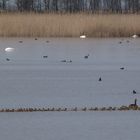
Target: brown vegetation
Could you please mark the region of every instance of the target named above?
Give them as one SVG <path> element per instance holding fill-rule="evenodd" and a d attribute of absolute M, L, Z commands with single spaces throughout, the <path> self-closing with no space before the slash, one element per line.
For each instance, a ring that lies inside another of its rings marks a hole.
<path fill-rule="evenodd" d="M 111 14 L 107 15 L 87 14 L 80 13 L 78 14 L 46 14 L 22 13 L 24 14 L 16 13 L 8 13 L 3 14 L 0 14 L 0 36 L 3 37 L 78 37 L 82 34 L 84 33 L 85 34 L 89 37 L 128 37 L 133 35 L 134 34 L 140 34 L 140 25 L 139 27 L 140 19 L 140 15 L 120 15 L 122 14 L 115 15 L 111 15 Z"/>
<path fill-rule="evenodd" d="M 140 107 L 138 106 L 132 106 L 134 107 L 128 106 L 123 106 L 125 105 L 118 107 L 96 107 L 86 108 L 88 107 L 80 108 L 76 108 L 78 107 L 72 108 L 53 108 L 55 107 L 51 108 L 22 108 L 8 109 L 9 108 L 4 109 L 0 109 L 0 112 L 44 112 L 48 111 L 47 112 L 49 111 L 54 112 L 59 111 L 57 112 L 66 111 L 64 112 L 73 111 L 75 112 L 80 111 L 85 111 L 83 112 L 88 111 L 124 111 L 135 110 L 139 111 L 140 109 Z"/>

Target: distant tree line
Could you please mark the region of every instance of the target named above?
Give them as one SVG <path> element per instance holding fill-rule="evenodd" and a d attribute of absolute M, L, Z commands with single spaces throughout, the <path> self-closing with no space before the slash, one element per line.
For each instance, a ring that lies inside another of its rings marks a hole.
<path fill-rule="evenodd" d="M 26 11 L 45 12 L 67 12 L 71 13 L 78 12 L 84 12 L 101 13 L 108 13 L 106 12 L 114 13 L 139 13 L 140 11 L 140 0 L 0 0 L 0 11 L 18 11 L 22 12 Z"/>

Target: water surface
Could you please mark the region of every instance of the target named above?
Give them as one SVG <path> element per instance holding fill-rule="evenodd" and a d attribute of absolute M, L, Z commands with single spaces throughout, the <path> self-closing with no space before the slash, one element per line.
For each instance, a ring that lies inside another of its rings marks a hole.
<path fill-rule="evenodd" d="M 67 38 L 39 38 L 38 40 L 22 38 L 1 38 L 0 43 L 0 107 L 10 107 L 8 108 L 17 107 L 44 107 L 48 106 L 51 107 L 64 106 L 68 107 L 75 106 L 119 106 L 123 104 L 127 105 L 133 102 L 136 97 L 139 104 L 140 94 L 140 45 L 140 39 L 121 38 L 109 39 L 81 39 L 77 38 L 73 39 Z M 5 52 L 5 48 L 11 47 L 15 50 L 11 52 Z M 133 90 L 137 91 L 136 95 L 131 94 Z M 102 82 L 98 81 L 101 76 Z M 88 59 L 84 57 L 88 55 Z M 124 67 L 124 70 L 119 69 Z"/>

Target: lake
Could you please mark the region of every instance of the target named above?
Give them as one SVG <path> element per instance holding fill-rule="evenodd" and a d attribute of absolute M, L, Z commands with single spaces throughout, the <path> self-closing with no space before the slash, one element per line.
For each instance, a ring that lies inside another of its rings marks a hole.
<path fill-rule="evenodd" d="M 0 43 L 0 108 L 8 108 L 31 107 L 67 107 L 100 106 L 98 107 L 107 106 L 115 106 L 128 105 L 133 102 L 136 97 L 139 104 L 140 96 L 140 39 L 123 38 L 97 39 L 62 38 L 39 38 L 36 40 L 33 38 L 0 38 Z M 6 51 L 4 50 L 9 47 L 14 49 L 11 51 Z M 131 92 L 136 89 L 137 95 Z M 99 81 L 100 77 L 102 81 Z"/>

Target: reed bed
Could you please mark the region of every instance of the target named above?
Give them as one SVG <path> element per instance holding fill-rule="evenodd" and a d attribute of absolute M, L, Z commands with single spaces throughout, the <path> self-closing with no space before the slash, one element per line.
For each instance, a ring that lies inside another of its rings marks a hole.
<path fill-rule="evenodd" d="M 96 14 L 86 14 L 82 13 L 76 14 L 56 14 L 52 13 L 48 14 L 46 13 L 42 14 L 28 13 L 1 13 L 0 16 L 0 37 L 78 37 L 82 34 L 86 34 L 89 37 L 129 37 L 133 35 L 134 34 L 140 34 L 140 15 L 133 15 L 129 14 L 123 15 L 119 14 L 117 15 L 110 14 L 106 15 Z"/>

